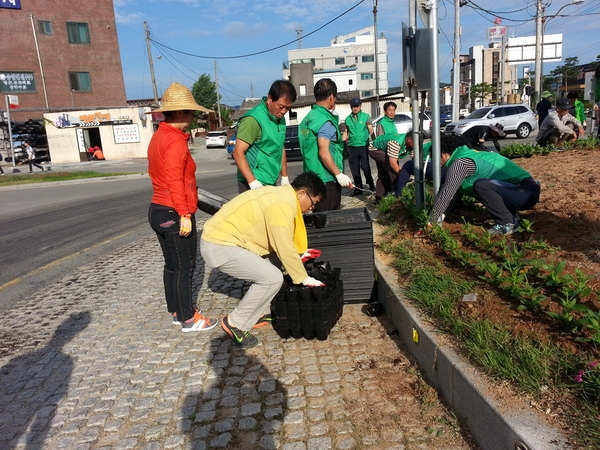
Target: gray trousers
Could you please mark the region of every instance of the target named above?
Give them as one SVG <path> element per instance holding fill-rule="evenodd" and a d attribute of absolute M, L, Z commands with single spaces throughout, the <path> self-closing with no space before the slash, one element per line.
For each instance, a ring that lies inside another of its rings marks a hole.
<path fill-rule="evenodd" d="M 235 327 L 245 331 L 251 330 L 261 316 L 270 313 L 270 303 L 280 289 L 283 283 L 283 275 L 280 269 L 275 266 L 268 260 L 241 247 L 216 244 L 201 240 L 200 248 L 203 259 L 208 267 L 219 270 L 233 277 L 249 281 L 253 283 L 238 305 L 229 315 L 229 322 Z"/>

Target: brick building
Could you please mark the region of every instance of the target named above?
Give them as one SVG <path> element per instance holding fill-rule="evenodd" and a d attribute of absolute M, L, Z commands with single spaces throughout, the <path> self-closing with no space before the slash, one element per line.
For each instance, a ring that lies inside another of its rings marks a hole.
<path fill-rule="evenodd" d="M 11 119 L 18 121 L 41 118 L 43 112 L 77 110 L 99 108 L 122 107 L 127 105 L 116 27 L 113 0 L 98 0 L 91 2 L 76 0 L 4 0 L 0 5 L 0 91 L 2 99 L 0 109 L 5 110 L 5 94 L 18 95 L 19 110 L 11 109 Z"/>

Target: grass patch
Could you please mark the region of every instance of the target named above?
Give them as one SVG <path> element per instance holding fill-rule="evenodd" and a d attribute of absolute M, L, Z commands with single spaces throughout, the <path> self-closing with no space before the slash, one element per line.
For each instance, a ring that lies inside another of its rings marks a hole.
<path fill-rule="evenodd" d="M 0 186 L 7 186 L 29 184 L 44 182 L 50 182 L 74 180 L 81 179 L 105 177 L 118 176 L 136 174 L 135 172 L 129 173 L 116 172 L 114 173 L 104 173 L 91 171 L 59 172 L 46 171 L 32 174 L 15 175 L 0 177 Z"/>

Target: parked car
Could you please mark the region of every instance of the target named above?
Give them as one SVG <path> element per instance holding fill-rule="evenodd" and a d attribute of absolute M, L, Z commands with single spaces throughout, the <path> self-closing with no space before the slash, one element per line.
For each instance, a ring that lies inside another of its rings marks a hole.
<path fill-rule="evenodd" d="M 300 148 L 298 136 L 298 125 L 288 125 L 286 128 L 286 135 L 284 143 L 284 147 L 286 152 L 286 157 L 287 161 L 301 161 L 303 160 Z"/>
<path fill-rule="evenodd" d="M 398 134 L 405 134 L 412 129 L 412 112 L 400 112 L 395 115 L 394 121 Z M 431 129 L 432 122 L 430 116 L 426 113 L 424 113 L 422 118 L 423 120 L 423 130 L 425 137 L 430 137 Z M 374 129 L 376 129 L 377 123 L 382 119 L 383 114 L 372 121 Z"/>
<path fill-rule="evenodd" d="M 206 140 L 206 148 L 217 147 L 226 148 L 228 140 L 227 131 L 211 131 L 207 133 Z"/>
<path fill-rule="evenodd" d="M 502 105 L 483 107 L 478 109 L 464 119 L 457 122 L 452 122 L 447 125 L 444 132 L 450 134 L 460 135 L 474 126 L 483 125 L 493 125 L 497 123 L 501 124 L 505 133 L 510 134 L 514 134 L 519 138 L 523 139 L 528 137 L 532 130 L 537 129 L 537 122 L 535 114 L 529 107 L 521 104 L 510 104 L 506 105 Z"/>

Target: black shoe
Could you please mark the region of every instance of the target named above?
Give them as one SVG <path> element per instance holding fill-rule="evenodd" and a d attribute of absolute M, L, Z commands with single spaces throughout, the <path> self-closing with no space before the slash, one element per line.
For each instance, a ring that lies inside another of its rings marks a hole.
<path fill-rule="evenodd" d="M 356 189 L 349 195 L 352 196 L 358 196 L 362 195 L 362 191 L 358 189 Z"/>
<path fill-rule="evenodd" d="M 254 347 L 259 343 L 258 339 L 254 336 L 248 331 L 243 331 L 231 325 L 228 320 L 228 316 L 225 316 L 221 322 L 221 327 L 232 339 L 235 344 L 240 348 L 246 349 Z"/>

